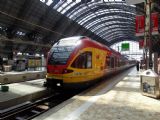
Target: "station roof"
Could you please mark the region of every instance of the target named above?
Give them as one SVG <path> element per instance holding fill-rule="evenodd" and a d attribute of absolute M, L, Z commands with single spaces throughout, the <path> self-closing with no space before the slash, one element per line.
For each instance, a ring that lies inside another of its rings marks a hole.
<path fill-rule="evenodd" d="M 60 12 L 69 18 L 75 21 L 79 24 L 90 30 L 94 33 L 99 36 L 103 39 L 110 43 L 119 41 L 121 39 L 126 39 L 135 40 L 134 34 L 135 30 L 134 31 L 135 17 L 135 7 L 129 6 L 128 6 L 123 2 L 115 1 L 93 2 L 90 0 L 87 2 L 80 0 L 82 1 L 72 2 L 71 1 L 67 2 L 58 4 L 55 8 L 58 12 Z"/>
<path fill-rule="evenodd" d="M 134 5 L 128 6 L 124 0 L 0 0 L 0 32 L 1 38 L 5 47 L 9 49 L 16 50 L 23 52 L 42 52 L 46 50 L 52 46 L 56 42 L 61 38 L 70 36 L 81 35 L 90 37 L 93 39 L 109 46 L 115 43 L 125 40 L 137 41 L 139 39 L 135 35 L 135 14 L 144 14 L 144 8 L 143 4 L 139 4 L 135 6 Z M 27 47 L 31 45 L 33 47 Z"/>

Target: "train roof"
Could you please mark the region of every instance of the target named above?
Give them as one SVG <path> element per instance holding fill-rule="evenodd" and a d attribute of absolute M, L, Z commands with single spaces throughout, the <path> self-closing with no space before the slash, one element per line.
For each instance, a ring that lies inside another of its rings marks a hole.
<path fill-rule="evenodd" d="M 54 47 L 61 46 L 76 46 L 83 41 L 84 44 L 85 42 L 85 45 L 90 46 L 101 49 L 105 50 L 114 51 L 112 49 L 107 46 L 100 43 L 85 36 L 72 36 L 74 37 L 69 37 L 61 39 L 56 43 L 52 46 Z M 116 53 L 115 50 L 114 53 Z"/>
<path fill-rule="evenodd" d="M 84 44 L 88 46 L 89 48 L 89 46 L 92 47 L 104 50 L 111 51 L 112 51 L 109 47 L 96 41 L 91 39 L 87 37 L 83 37 L 81 40 L 85 43 Z"/>
<path fill-rule="evenodd" d="M 90 39 L 90 40 L 98 45 L 103 49 L 106 49 L 111 51 L 111 47 L 110 49 L 109 47 L 98 42 L 94 40 Z"/>
<path fill-rule="evenodd" d="M 84 36 L 72 36 L 74 37 L 69 37 L 61 39 L 56 43 L 52 46 L 75 46 L 78 42 L 80 40 L 86 37 Z"/>
<path fill-rule="evenodd" d="M 117 51 L 111 48 L 110 48 L 113 53 L 117 55 L 121 55 L 122 54 Z"/>

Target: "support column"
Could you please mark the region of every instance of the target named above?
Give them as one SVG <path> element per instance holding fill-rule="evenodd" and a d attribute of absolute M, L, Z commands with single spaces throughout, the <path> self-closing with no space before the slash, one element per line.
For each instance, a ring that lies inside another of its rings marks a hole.
<path fill-rule="evenodd" d="M 154 54 L 154 70 L 158 75 L 158 53 L 154 53 L 153 56 Z"/>
<path fill-rule="evenodd" d="M 151 31 L 152 33 L 151 25 L 151 4 L 152 0 L 146 0 L 145 7 L 146 12 L 145 19 L 145 33 L 144 37 L 145 43 L 144 41 L 145 49 L 146 53 L 145 53 L 147 57 L 147 51 L 149 51 L 149 57 L 148 61 L 146 56 L 146 68 L 148 69 L 149 66 L 149 69 L 152 69 L 153 65 L 152 56 L 152 38 L 151 40 L 152 36 L 152 35 Z"/>

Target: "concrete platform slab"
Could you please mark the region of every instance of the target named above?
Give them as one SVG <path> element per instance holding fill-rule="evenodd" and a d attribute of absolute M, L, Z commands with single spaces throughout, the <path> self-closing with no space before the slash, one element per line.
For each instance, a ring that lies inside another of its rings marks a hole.
<path fill-rule="evenodd" d="M 29 81 L 25 82 L 10 84 L 8 84 L 9 88 L 9 91 L 7 92 L 0 92 L 0 110 L 16 105 L 24 102 L 33 100 L 43 96 L 47 94 L 47 92 L 46 88 L 43 87 L 43 82 L 46 80 L 42 79 L 38 79 L 38 80 Z"/>
<path fill-rule="evenodd" d="M 140 82 L 139 73 L 138 71 L 137 73 L 135 68 L 133 68 L 123 73 L 109 79 L 103 83 L 102 83 L 97 87 L 93 89 L 73 97 L 73 98 L 64 102 L 56 107 L 41 115 L 33 119 L 34 120 L 159 120 L 160 116 L 160 100 L 144 96 L 140 93 Z"/>
<path fill-rule="evenodd" d="M 20 82 L 24 81 L 37 79 L 41 79 L 45 78 L 46 72 L 47 71 L 26 71 L 22 72 L 9 72 L 1 73 L 0 76 L 0 83 L 2 84 L 6 84 Z"/>

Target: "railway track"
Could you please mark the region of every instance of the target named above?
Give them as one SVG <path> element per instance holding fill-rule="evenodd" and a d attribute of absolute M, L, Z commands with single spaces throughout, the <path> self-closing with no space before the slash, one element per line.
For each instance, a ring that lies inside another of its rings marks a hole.
<path fill-rule="evenodd" d="M 0 111 L 0 120 L 29 120 L 39 115 L 56 106 L 66 100 L 70 98 L 76 94 L 77 93 L 72 93 L 72 94 L 70 93 L 66 94 L 66 92 L 60 93 L 62 92 L 57 92 L 59 93 L 54 93 L 54 94 L 44 98 L 38 100 L 33 102 L 26 102 L 20 105 L 4 110 Z"/>

